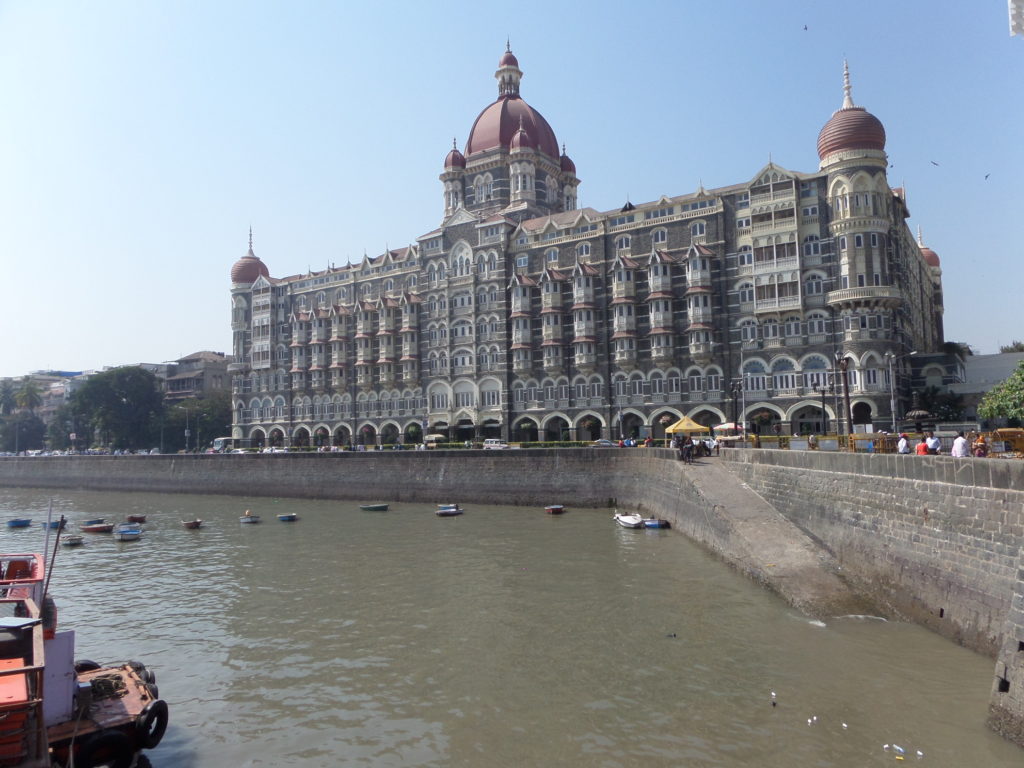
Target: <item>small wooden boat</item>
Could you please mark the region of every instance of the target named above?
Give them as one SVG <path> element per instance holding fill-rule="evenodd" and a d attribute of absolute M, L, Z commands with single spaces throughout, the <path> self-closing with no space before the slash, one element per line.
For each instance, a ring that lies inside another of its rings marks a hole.
<path fill-rule="evenodd" d="M 182 519 L 181 523 L 185 529 L 195 530 L 200 528 L 203 521 L 200 519 L 196 519 L 187 521 Z"/>
<path fill-rule="evenodd" d="M 141 538 L 142 532 L 142 528 L 138 525 L 134 523 L 122 523 L 114 527 L 113 536 L 117 541 L 135 541 Z"/>
<path fill-rule="evenodd" d="M 7 521 L 7 527 L 12 528 L 23 528 L 31 526 L 31 519 L 11 519 Z"/>
<path fill-rule="evenodd" d="M 243 524 L 257 524 L 261 522 L 260 515 L 247 514 L 239 517 L 239 522 Z"/>
<path fill-rule="evenodd" d="M 87 533 L 111 533 L 115 525 L 108 523 L 84 523 L 80 525 L 80 531 Z"/>
<path fill-rule="evenodd" d="M 435 514 L 440 517 L 448 517 L 462 515 L 464 511 L 458 504 L 438 504 Z"/>
<path fill-rule="evenodd" d="M 390 505 L 386 503 L 381 503 L 379 504 L 365 504 L 359 505 L 361 510 L 366 511 L 388 511 Z"/>
<path fill-rule="evenodd" d="M 293 522 L 298 520 L 298 515 L 295 513 L 283 513 L 276 516 L 279 521 L 286 522 Z"/>
<path fill-rule="evenodd" d="M 652 517 L 644 519 L 644 527 L 652 529 L 666 529 L 671 527 L 670 522 L 666 519 L 656 518 L 652 516 Z"/>
<path fill-rule="evenodd" d="M 71 534 L 63 537 L 61 540 L 62 545 L 68 547 L 73 547 L 82 546 L 84 543 L 84 536 L 76 534 Z"/>
<path fill-rule="evenodd" d="M 545 507 L 546 514 L 557 515 L 562 514 L 566 511 L 564 505 L 558 504 L 553 505 L 549 505 Z"/>
<path fill-rule="evenodd" d="M 132 514 L 127 516 L 126 517 L 126 522 L 131 523 L 141 524 L 147 521 L 147 515 Z"/>
<path fill-rule="evenodd" d="M 627 528 L 644 528 L 644 518 L 638 514 L 621 515 L 617 513 L 613 515 L 613 519 L 621 526 Z"/>
<path fill-rule="evenodd" d="M 42 527 L 46 528 L 55 529 L 62 529 L 66 526 L 67 520 L 63 518 L 59 519 L 41 523 Z"/>

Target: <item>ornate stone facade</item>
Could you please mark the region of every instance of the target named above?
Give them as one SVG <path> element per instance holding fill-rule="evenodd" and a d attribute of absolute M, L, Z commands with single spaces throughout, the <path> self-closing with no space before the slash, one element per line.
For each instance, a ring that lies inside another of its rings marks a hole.
<path fill-rule="evenodd" d="M 458 441 L 496 436 L 515 441 L 578 439 L 664 433 L 664 426 L 685 414 L 706 425 L 737 420 L 758 431 L 805 432 L 889 426 L 892 403 L 902 412 L 911 350 L 917 362 L 943 345 L 941 272 L 936 254 L 915 241 L 906 223 L 909 213 L 902 191 L 888 186 L 884 127 L 853 100 L 846 74 L 844 103 L 820 132 L 818 171 L 799 173 L 770 163 L 741 183 L 603 211 L 575 207 L 579 177 L 548 122 L 518 94 L 522 72 L 514 55 L 506 50 L 497 70 L 498 98 L 475 120 L 464 152 L 450 150 L 441 175 L 444 217 L 440 227 L 407 246 L 349 266 L 275 279 L 251 249 L 232 269 L 234 438 L 254 444 L 329 444 L 419 442 L 426 430 Z"/>

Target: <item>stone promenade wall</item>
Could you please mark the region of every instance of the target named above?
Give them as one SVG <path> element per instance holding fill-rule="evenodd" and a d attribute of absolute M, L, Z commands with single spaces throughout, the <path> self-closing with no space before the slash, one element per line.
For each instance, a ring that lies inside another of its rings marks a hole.
<path fill-rule="evenodd" d="M 997 659 L 988 720 L 994 729 L 1024 747 L 1024 461 L 765 450 L 741 450 L 722 453 L 733 472 L 789 519 L 822 542 L 860 589 L 907 618 Z"/>

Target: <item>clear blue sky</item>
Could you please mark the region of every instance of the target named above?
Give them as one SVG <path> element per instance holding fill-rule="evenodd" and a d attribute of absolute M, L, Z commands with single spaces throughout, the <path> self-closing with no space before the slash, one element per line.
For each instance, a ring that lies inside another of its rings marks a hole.
<path fill-rule="evenodd" d="M 769 159 L 798 172 L 817 170 L 817 132 L 842 102 L 842 58 L 850 59 L 854 100 L 880 118 L 887 130 L 891 185 L 907 187 L 912 226 L 943 259 L 946 336 L 988 354 L 1024 334 L 1020 180 L 1024 175 L 1024 39 L 1009 37 L 1006 0 L 811 2 L 659 2 L 371 3 L 186 0 L 84 2 L 0 2 L 0 258 L 4 301 L 0 376 L 19 376 L 37 368 L 76 369 L 168 360 L 202 349 L 230 352 L 229 273 L 254 229 L 255 250 L 278 278 L 410 243 L 439 224 L 443 210 L 439 171 L 454 136 L 462 148 L 475 116 L 496 97 L 493 73 L 508 36 L 525 74 L 521 93 L 552 125 L 583 179 L 578 202 L 602 210 L 647 200 L 749 180 Z"/>

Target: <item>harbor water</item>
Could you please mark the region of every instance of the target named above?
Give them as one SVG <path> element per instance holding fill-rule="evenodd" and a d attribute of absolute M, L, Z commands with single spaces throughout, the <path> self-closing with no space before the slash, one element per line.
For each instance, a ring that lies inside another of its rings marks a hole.
<path fill-rule="evenodd" d="M 151 494 L 70 493 L 1 489 L 0 518 L 31 517 L 31 529 L 0 528 L 3 551 L 42 551 L 47 504 L 72 522 L 146 514 L 141 541 L 117 543 L 107 534 L 88 535 L 82 548 L 57 548 L 51 591 L 58 604 L 60 627 L 77 633 L 77 656 L 104 663 L 136 658 L 157 672 L 160 694 L 170 705 L 171 723 L 160 747 L 147 753 L 153 768 L 257 767 L 640 766 L 883 766 L 901 757 L 924 766 L 1021 766 L 1024 752 L 993 734 L 984 725 L 995 663 L 912 625 L 861 616 L 811 621 L 672 530 L 625 530 L 612 523 L 610 510 L 574 510 L 568 498 L 566 515 L 548 516 L 539 508 L 469 505 L 462 517 L 437 518 L 429 504 L 392 504 L 388 512 L 364 512 L 353 502 Z M 259 526 L 238 523 L 246 508 L 263 519 Z M 203 518 L 200 530 L 183 530 L 180 520 Z M 277 521 L 285 511 L 299 514 L 295 523 Z"/>

